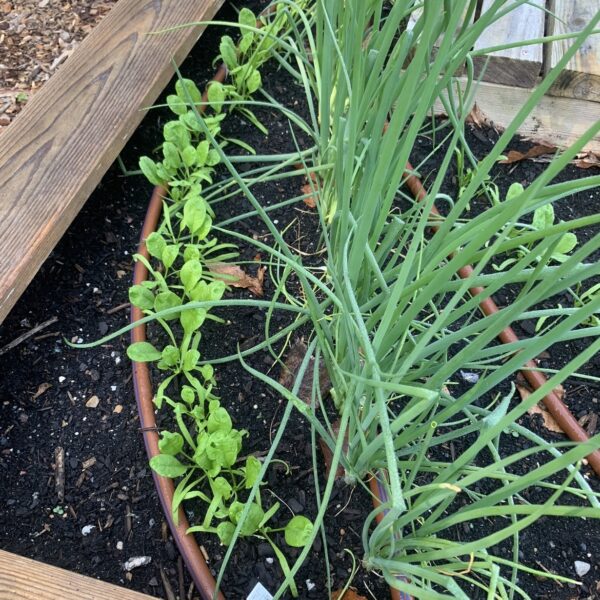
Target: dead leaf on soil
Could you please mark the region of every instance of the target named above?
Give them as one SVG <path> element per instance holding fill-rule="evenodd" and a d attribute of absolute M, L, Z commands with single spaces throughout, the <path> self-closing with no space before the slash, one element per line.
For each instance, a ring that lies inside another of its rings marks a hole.
<path fill-rule="evenodd" d="M 542 403 L 541 402 L 528 409 L 528 414 L 532 415 L 539 414 L 542 418 L 544 427 L 550 431 L 558 433 L 564 433 L 558 424 Z M 532 392 L 528 389 L 522 386 L 516 385 L 522 400 L 524 401 L 529 397 Z M 560 390 L 556 388 L 555 392 L 562 398 L 564 392 L 561 386 Z"/>
<path fill-rule="evenodd" d="M 304 179 L 306 183 L 301 186 L 301 193 L 307 196 L 303 201 L 309 208 L 316 208 L 317 204 L 318 192 L 317 182 L 316 177 L 314 173 L 310 173 L 309 177 L 305 177 Z"/>
<path fill-rule="evenodd" d="M 46 382 L 39 384 L 37 391 L 33 394 L 32 399 L 33 400 L 37 399 L 39 397 L 52 387 L 52 385 Z"/>
<path fill-rule="evenodd" d="M 579 153 L 576 158 L 573 162 L 574 165 L 580 168 L 587 169 L 595 167 L 600 167 L 600 157 L 596 154 L 590 151 L 590 152 Z"/>
<path fill-rule="evenodd" d="M 259 267 L 256 277 L 253 277 L 244 272 L 239 266 L 225 263 L 208 263 L 208 269 L 227 285 L 234 287 L 247 289 L 256 296 L 263 296 L 263 284 L 266 267 Z"/>
<path fill-rule="evenodd" d="M 556 148 L 544 145 L 537 145 L 532 147 L 524 153 L 514 150 L 509 151 L 506 156 L 506 160 L 500 161 L 500 164 L 510 164 L 524 160 L 535 158 L 547 154 L 551 154 L 555 152 Z"/>
<path fill-rule="evenodd" d="M 348 589 L 343 594 L 343 590 L 337 590 L 332 593 L 332 600 L 368 600 L 365 596 L 359 594 L 352 589 Z"/>
<path fill-rule="evenodd" d="M 471 123 L 480 128 L 488 123 L 488 119 L 478 105 L 475 103 L 471 111 L 467 117 L 466 120 L 467 123 Z"/>

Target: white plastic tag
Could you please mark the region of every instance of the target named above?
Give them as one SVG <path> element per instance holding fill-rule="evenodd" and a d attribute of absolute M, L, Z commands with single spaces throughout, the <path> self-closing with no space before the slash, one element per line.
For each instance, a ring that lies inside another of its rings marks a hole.
<path fill-rule="evenodd" d="M 247 596 L 247 600 L 273 600 L 273 597 L 263 585 L 259 581 L 253 589 L 249 595 Z"/>

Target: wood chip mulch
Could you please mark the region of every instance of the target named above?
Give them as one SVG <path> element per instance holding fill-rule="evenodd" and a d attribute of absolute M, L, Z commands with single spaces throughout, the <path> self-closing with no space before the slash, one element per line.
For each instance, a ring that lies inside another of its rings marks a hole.
<path fill-rule="evenodd" d="M 118 0 L 0 0 L 0 129 L 9 125 L 31 96 L 38 91 L 41 87 L 65 61 L 81 41 L 102 18 Z"/>

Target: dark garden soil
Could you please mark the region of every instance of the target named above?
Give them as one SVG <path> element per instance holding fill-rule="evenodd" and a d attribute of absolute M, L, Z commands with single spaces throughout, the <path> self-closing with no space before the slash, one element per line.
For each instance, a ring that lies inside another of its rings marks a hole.
<path fill-rule="evenodd" d="M 161 513 L 144 450 L 126 355 L 127 336 L 93 350 L 72 350 L 62 339 L 92 341 L 128 323 L 127 289 L 131 280 L 132 261 L 151 188 L 141 177 L 123 178 L 116 166 L 111 169 L 0 329 L 0 548 L 161 597 L 167 597 L 169 587 L 181 598 L 187 597 L 190 582 Z M 575 577 L 574 560 L 592 565 L 578 587 L 524 576 L 519 581 L 533 598 L 600 598 L 600 521 L 543 519 L 522 535 L 519 556 L 526 565 Z M 267 451 L 284 409 L 283 400 L 234 362 L 217 366 L 218 393 L 232 415 L 236 427 L 247 429 L 244 453 Z M 316 508 L 310 435 L 299 416 L 293 416 L 276 456 L 290 467 L 273 466 L 263 496 L 266 503 L 282 500 L 278 518 L 285 522 L 292 512 L 315 516 Z M 325 539 L 331 563 L 332 589 L 342 588 L 350 575 L 352 560 L 346 548 L 362 559 L 361 523 L 371 509 L 370 499 L 360 486 L 352 489 L 339 482 L 325 520 Z M 273 592 L 282 576 L 269 544 L 242 540 L 233 555 L 222 586 L 229 598 L 245 598 L 258 580 Z M 203 353 L 209 359 L 234 353 L 238 345 L 247 349 L 263 338 L 266 313 L 258 308 L 219 310 L 227 325 L 208 324 L 203 331 Z M 287 230 L 286 241 L 304 253 L 306 263 L 318 263 L 318 220 L 305 205 L 272 213 L 274 222 Z M 256 111 L 271 132 L 267 139 L 233 115 L 227 120 L 227 132 L 253 145 L 259 153 L 294 151 L 286 122 L 274 112 Z M 139 155 L 151 153 L 161 141 L 161 127 L 171 116 L 160 109 L 149 113 L 121 156 L 128 168 L 135 168 Z M 319 535 L 312 556 L 296 578 L 301 598 L 327 599 L 324 541 Z M 595 385 L 580 381 L 567 384 L 565 401 L 593 434 L 596 427 L 600 391 Z M 220 30 L 207 31 L 182 67 L 183 74 L 203 85 L 212 73 Z M 270 65 L 262 76 L 270 94 L 302 114 L 301 89 Z M 529 161 L 497 168 L 497 182 L 503 192 L 515 180 L 527 185 L 546 165 Z M 561 202 L 556 215 L 567 220 L 599 210 L 600 193 L 595 190 Z M 257 198 L 266 205 L 300 194 L 299 178 L 254 188 Z M 360 567 L 352 583 L 364 596 L 382 600 L 390 595 L 382 581 Z M 553 347 L 543 366 L 560 367 L 585 346 L 585 341 Z M 469 132 L 468 138 L 480 159 L 490 148 L 496 134 L 491 130 Z M 216 204 L 217 221 L 250 209 L 246 200 L 235 198 Z M 277 378 L 280 368 L 270 353 L 252 354 L 248 364 Z M 212 536 L 199 539 L 216 574 L 225 551 Z M 268 243 L 270 239 L 259 219 L 246 219 L 239 230 Z M 33 327 L 55 317 L 56 321 L 6 353 L 1 348 Z M 251 275 L 259 266 L 255 247 L 240 245 L 240 258 Z M 150 556 L 151 563 L 127 573 L 122 562 L 136 556 Z M 545 430 L 538 417 L 524 417 L 523 422 L 545 437 L 562 438 Z M 64 452 L 64 499 L 57 488 L 57 456 Z M 506 451 L 518 451 L 523 441 L 508 436 Z M 271 330 L 287 325 L 289 320 L 276 314 Z M 588 174 L 570 167 L 564 177 L 581 177 Z M 597 356 L 586 372 L 598 375 L 600 367 Z M 265 297 L 272 295 L 273 286 L 267 269 Z M 232 8 L 225 8 L 218 18 L 232 19 Z M 424 175 L 436 168 L 435 160 L 422 168 Z M 249 292 L 236 291 L 231 296 L 251 298 Z M 291 563 L 298 552 L 284 548 Z M 598 489 L 598 481 L 590 471 L 590 483 Z M 517 139 L 511 148 L 527 147 Z M 423 138 L 423 153 L 429 142 Z"/>

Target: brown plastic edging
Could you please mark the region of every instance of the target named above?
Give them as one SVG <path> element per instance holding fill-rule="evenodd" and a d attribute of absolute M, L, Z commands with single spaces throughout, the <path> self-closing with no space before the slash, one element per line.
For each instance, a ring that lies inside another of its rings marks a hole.
<path fill-rule="evenodd" d="M 590 438 L 561 399 L 554 389 L 543 398 L 544 404 L 554 419 L 569 438 L 576 442 L 586 442 Z M 537 390 L 547 383 L 547 379 L 532 359 L 525 363 L 521 372 L 533 389 Z M 408 161 L 405 174 L 406 178 L 405 182 L 411 191 L 416 200 L 421 201 L 425 198 L 427 193 L 419 178 L 414 173 L 414 169 Z M 492 297 L 487 297 L 478 304 L 486 316 L 500 312 Z M 513 328 L 509 326 L 499 333 L 498 337 L 502 343 L 506 344 L 520 341 Z M 595 450 L 586 457 L 595 473 L 600 476 L 600 451 Z M 462 279 L 468 279 L 473 273 L 472 265 L 465 265 L 457 272 Z M 474 287 L 469 289 L 471 296 L 475 297 L 484 291 L 484 287 Z M 442 217 L 434 204 L 431 210 L 431 215 Z M 434 231 L 438 230 L 439 226 L 431 226 Z"/>

